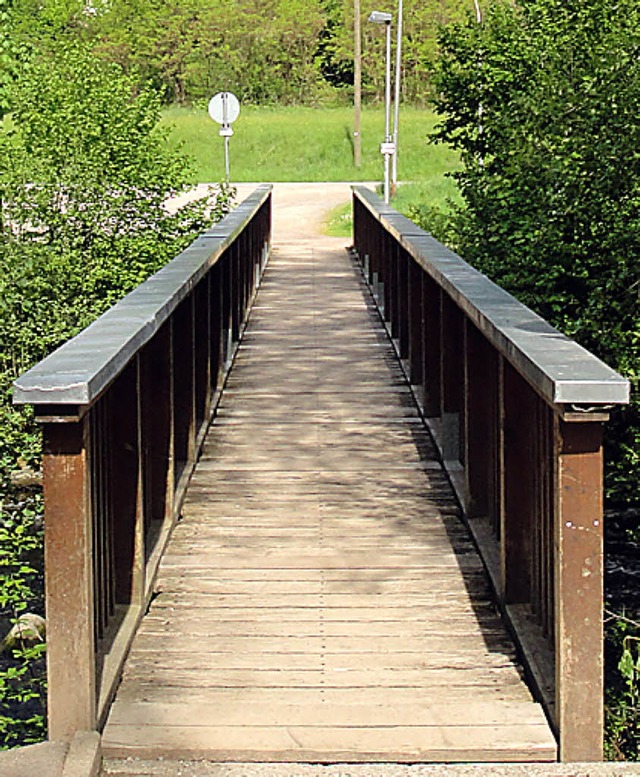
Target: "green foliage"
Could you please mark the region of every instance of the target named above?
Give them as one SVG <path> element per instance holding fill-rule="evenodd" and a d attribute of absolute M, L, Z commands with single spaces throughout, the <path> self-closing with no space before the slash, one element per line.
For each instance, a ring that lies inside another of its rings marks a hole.
<path fill-rule="evenodd" d="M 609 429 L 607 484 L 609 500 L 620 503 L 639 500 L 640 402 L 639 394 L 640 362 L 640 220 L 640 126 L 636 120 L 640 103 L 640 8 L 634 0 L 623 0 L 615 5 L 599 0 L 537 0 L 518 6 L 507 1 L 489 5 L 482 25 L 471 21 L 444 29 L 441 40 L 442 56 L 437 72 L 438 108 L 445 117 L 435 137 L 459 149 L 465 169 L 456 175 L 465 203 L 456 220 L 456 246 L 465 257 L 570 336 L 630 378 L 634 386 L 633 406 L 615 417 Z"/>
<path fill-rule="evenodd" d="M 605 744 L 605 756 L 610 760 L 640 760 L 640 624 L 622 615 L 608 614 L 606 652 L 608 681 L 605 707 L 606 725 L 608 735 Z"/>
<path fill-rule="evenodd" d="M 235 91 L 245 104 L 301 103 L 309 105 L 343 100 L 353 92 L 353 0 L 191 0 L 186 4 L 170 0 L 94 0 L 89 5 L 78 0 L 12 0 L 13 44 L 53 47 L 62 40 L 88 40 L 106 61 L 118 63 L 128 71 L 138 71 L 161 91 L 165 102 L 190 103 L 224 89 Z M 429 4 L 416 0 L 404 0 L 403 73 L 403 98 L 422 105 L 431 93 L 431 65 L 437 53 L 437 24 L 461 18 L 471 0 L 438 0 Z M 363 86 L 365 98 L 381 100 L 384 93 L 384 34 L 378 25 L 366 23 L 369 13 L 377 6 L 374 0 L 362 0 L 361 17 L 363 41 Z"/>
<path fill-rule="evenodd" d="M 173 213 L 164 204 L 187 183 L 191 172 L 187 160 L 166 142 L 167 130 L 159 127 L 160 101 L 156 93 L 132 74 L 98 59 L 87 46 L 65 34 L 57 45 L 53 35 L 11 71 L 6 82 L 4 110 L 0 123 L 0 621 L 5 630 L 26 610 L 43 614 L 42 505 L 38 491 L 21 492 L 11 481 L 16 470 L 40 467 L 41 439 L 30 410 L 11 407 L 11 381 L 81 329 L 174 256 L 206 225 L 229 209 L 234 194 L 228 187 L 212 188 L 209 197 Z M 44 645 L 23 645 L 0 658 L 0 748 L 41 740 L 45 732 L 45 700 Z M 69 19 L 73 3 L 49 2 L 53 28 L 60 29 Z M 21 26 L 16 26 L 16 40 L 20 40 Z"/>
<path fill-rule="evenodd" d="M 20 614 L 26 611 L 43 613 L 43 544 L 41 515 L 42 507 L 40 495 L 23 496 L 22 502 L 7 504 L 7 491 L 3 490 L 4 498 L 0 513 L 0 622 L 5 624 L 5 630 L 19 618 Z M 33 645 L 22 643 L 8 654 L 0 655 L 0 748 L 32 743 L 43 739 L 45 735 L 46 698 L 45 643 Z"/>

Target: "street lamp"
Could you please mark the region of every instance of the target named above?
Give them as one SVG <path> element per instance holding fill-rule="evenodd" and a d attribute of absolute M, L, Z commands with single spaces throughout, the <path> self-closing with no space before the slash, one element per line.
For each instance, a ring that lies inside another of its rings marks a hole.
<path fill-rule="evenodd" d="M 368 21 L 378 24 L 384 24 L 386 31 L 386 56 L 385 61 L 386 65 L 385 86 L 385 139 L 380 148 L 381 152 L 384 157 L 384 200 L 388 205 L 390 197 L 390 158 L 394 155 L 395 147 L 390 129 L 391 97 L 391 26 L 392 14 L 378 11 L 373 11 L 368 18 Z"/>

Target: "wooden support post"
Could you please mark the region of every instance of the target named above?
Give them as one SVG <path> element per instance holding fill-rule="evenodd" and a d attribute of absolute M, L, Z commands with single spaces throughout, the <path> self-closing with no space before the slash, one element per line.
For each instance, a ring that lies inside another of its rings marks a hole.
<path fill-rule="evenodd" d="M 141 357 L 141 406 L 140 413 L 142 428 L 142 457 L 145 476 L 144 485 L 146 526 L 147 530 L 155 523 L 154 530 L 173 514 L 173 487 L 174 483 L 173 462 L 172 384 L 171 325 L 168 321 L 147 346 Z M 148 557 L 153 548 L 146 548 Z"/>
<path fill-rule="evenodd" d="M 92 566 L 92 526 L 88 462 L 88 429 L 85 419 L 74 423 L 48 424 L 44 425 L 44 453 L 43 462 L 46 523 L 45 528 L 45 546 L 48 688 L 48 737 L 54 741 L 70 741 L 77 731 L 95 730 L 96 724 L 96 674 L 95 665 L 93 571 Z"/>
<path fill-rule="evenodd" d="M 536 462 L 534 446 L 536 409 L 534 391 L 509 363 L 504 363 L 503 403 L 504 407 L 503 477 L 504 493 L 501 534 L 502 595 L 506 604 L 531 603 L 532 589 L 532 563 L 534 548 L 534 534 L 535 510 L 534 473 Z"/>
<path fill-rule="evenodd" d="M 409 306 L 409 330 L 408 335 L 409 347 L 410 383 L 416 387 L 423 385 L 423 352 L 424 348 L 423 341 L 424 332 L 422 279 L 423 271 L 413 259 L 409 256 L 409 278 L 408 282 Z"/>
<path fill-rule="evenodd" d="M 397 333 L 399 357 L 403 360 L 408 358 L 409 354 L 409 311 L 410 303 L 409 268 L 409 257 L 402 247 L 394 240 L 396 248 L 397 264 L 397 286 L 398 314 L 397 318 L 398 324 Z"/>
<path fill-rule="evenodd" d="M 194 319 L 194 393 L 196 428 L 196 433 L 200 434 L 208 424 L 210 413 L 210 382 L 209 335 L 210 331 L 208 275 L 198 285 L 193 293 Z"/>
<path fill-rule="evenodd" d="M 140 378 L 136 359 L 123 371 L 112 387 L 111 407 L 113 415 L 108 438 L 100 443 L 108 448 L 108 453 L 111 457 L 112 482 L 108 484 L 113 502 L 113 539 L 115 570 L 116 600 L 118 604 L 141 603 L 144 589 L 144 540 L 143 497 L 141 481 L 140 452 L 139 385 Z"/>
<path fill-rule="evenodd" d="M 495 473 L 497 468 L 499 437 L 499 408 L 498 401 L 499 357 L 497 351 L 489 345 L 486 339 L 470 321 L 466 319 L 464 338 L 464 377 L 465 387 L 464 396 L 465 432 L 464 449 L 465 471 L 465 511 L 468 517 L 489 517 L 493 525 L 496 517 L 498 498 Z"/>
<path fill-rule="evenodd" d="M 422 290 L 423 300 L 422 304 L 424 333 L 423 338 L 423 373 L 424 379 L 423 408 L 426 418 L 438 418 L 441 413 L 441 369 L 442 365 L 441 352 L 441 334 L 442 292 L 435 282 L 427 275 L 423 273 L 422 284 Z"/>
<path fill-rule="evenodd" d="M 463 460 L 462 442 L 464 438 L 463 399 L 464 385 L 463 362 L 463 314 L 448 294 L 442 294 L 441 323 L 441 382 L 442 454 L 445 461 L 455 462 Z"/>
<path fill-rule="evenodd" d="M 603 756 L 603 566 L 602 428 L 599 422 L 569 423 L 557 420 L 557 505 L 555 535 L 556 549 L 555 565 L 556 685 L 556 715 L 559 734 L 560 760 L 565 761 L 601 761 Z"/>

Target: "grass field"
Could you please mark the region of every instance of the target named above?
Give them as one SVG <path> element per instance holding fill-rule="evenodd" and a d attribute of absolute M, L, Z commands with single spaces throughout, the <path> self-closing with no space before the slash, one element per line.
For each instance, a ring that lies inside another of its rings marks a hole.
<path fill-rule="evenodd" d="M 350 108 L 256 107 L 243 106 L 239 119 L 233 124 L 234 134 L 230 141 L 231 179 L 237 182 L 318 181 L 367 181 L 381 179 L 383 167 L 379 146 L 384 134 L 384 117 L 382 109 L 365 109 L 362 116 L 362 165 L 358 170 L 353 164 L 353 112 Z M 404 180 L 425 182 L 426 178 L 442 180 L 445 173 L 456 168 L 457 162 L 456 154 L 444 146 L 430 144 L 427 137 L 436 123 L 435 115 L 428 111 L 403 107 L 400 118 L 399 177 Z M 211 121 L 205 109 L 175 108 L 165 110 L 162 122 L 173 127 L 171 137 L 173 142 L 183 144 L 185 152 L 195 160 L 195 182 L 214 182 L 224 178 L 224 140 L 218 135 L 219 126 Z M 452 182 L 446 181 L 443 186 L 452 190 Z"/>
<path fill-rule="evenodd" d="M 353 111 L 349 108 L 259 107 L 243 106 L 239 119 L 233 124 L 234 134 L 230 142 L 231 182 L 328 181 L 380 181 L 383 176 L 383 161 L 378 148 L 384 133 L 384 115 L 381 108 L 367 108 L 362 113 L 362 165 L 357 169 L 353 163 Z M 411 203 L 426 203 L 444 209 L 449 200 L 458 198 L 456 184 L 445 175 L 458 167 L 457 156 L 450 148 L 428 142 L 428 137 L 438 120 L 432 112 L 413 108 L 401 108 L 398 175 L 403 184 L 393 204 L 400 209 Z M 224 178 L 224 147 L 218 126 L 209 117 L 205 109 L 172 107 L 164 112 L 163 123 L 172 128 L 170 142 L 181 145 L 195 163 L 194 182 L 215 182 Z M 350 206 L 346 206 L 329 215 L 327 233 L 341 236 L 351 234 Z"/>

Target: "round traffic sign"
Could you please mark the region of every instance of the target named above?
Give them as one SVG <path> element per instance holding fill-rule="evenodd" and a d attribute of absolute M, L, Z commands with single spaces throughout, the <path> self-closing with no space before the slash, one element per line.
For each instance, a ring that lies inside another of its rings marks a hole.
<path fill-rule="evenodd" d="M 232 123 L 237 119 L 240 112 L 240 105 L 238 99 L 233 93 L 227 92 L 219 92 L 210 99 L 208 107 L 208 111 L 211 118 L 216 122 L 223 125 L 227 125 Z"/>

